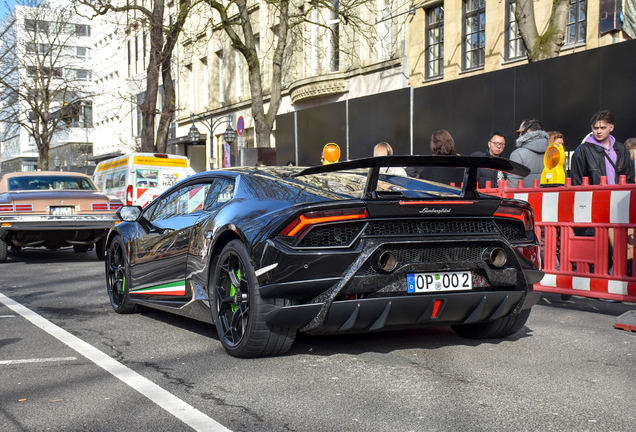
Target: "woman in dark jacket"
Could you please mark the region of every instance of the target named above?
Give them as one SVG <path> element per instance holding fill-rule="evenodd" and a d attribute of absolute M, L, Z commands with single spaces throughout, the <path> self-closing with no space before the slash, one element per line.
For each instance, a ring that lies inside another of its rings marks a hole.
<path fill-rule="evenodd" d="M 407 173 L 415 177 L 449 185 L 453 182 L 455 186 L 460 187 L 464 179 L 464 168 L 432 167 L 420 168 L 415 170 L 416 175 L 413 175 L 413 171 L 407 169 Z M 445 130 L 438 130 L 431 135 L 430 148 L 434 155 L 458 155 L 455 151 L 455 143 L 450 133 Z"/>

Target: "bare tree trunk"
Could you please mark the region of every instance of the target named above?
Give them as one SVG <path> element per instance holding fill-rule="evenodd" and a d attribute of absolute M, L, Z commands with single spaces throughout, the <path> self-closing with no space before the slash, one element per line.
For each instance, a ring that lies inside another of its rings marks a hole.
<path fill-rule="evenodd" d="M 167 142 L 169 135 L 170 122 L 172 121 L 176 108 L 176 97 L 172 74 L 172 53 L 177 43 L 186 19 L 190 4 L 190 0 L 181 0 L 179 9 L 180 13 L 172 27 L 165 37 L 165 44 L 162 53 L 161 69 L 164 92 L 163 106 L 156 137 L 156 148 L 158 152 L 163 153 L 167 152 Z"/>
<path fill-rule="evenodd" d="M 144 101 L 141 106 L 142 120 L 142 126 L 141 143 L 143 152 L 154 152 L 157 150 L 155 144 L 155 121 L 158 91 L 160 67 L 163 42 L 163 33 L 164 1 L 154 1 L 152 15 L 150 25 L 150 49 L 149 62 L 147 70 L 147 86 Z"/>
<path fill-rule="evenodd" d="M 542 35 L 539 35 L 537 28 L 533 0 L 517 0 L 515 15 L 519 26 L 519 32 L 524 42 L 529 63 L 559 56 L 558 55 L 565 41 L 565 33 L 566 21 L 569 9 L 569 0 L 553 0 L 551 12 L 548 27 Z"/>
<path fill-rule="evenodd" d="M 270 147 L 270 137 L 281 100 L 281 82 L 283 57 L 287 43 L 288 31 L 288 16 L 289 0 L 282 0 L 278 5 L 279 23 L 278 42 L 272 63 L 272 78 L 270 86 L 270 96 L 268 110 L 264 111 L 264 93 L 262 85 L 262 78 L 260 64 L 254 43 L 254 36 L 249 17 L 249 12 L 246 0 L 236 0 L 242 20 L 241 21 L 244 37 L 244 42 L 240 40 L 238 36 L 228 25 L 224 28 L 233 42 L 233 46 L 241 51 L 247 62 L 250 87 L 252 116 L 254 120 L 257 147 Z"/>

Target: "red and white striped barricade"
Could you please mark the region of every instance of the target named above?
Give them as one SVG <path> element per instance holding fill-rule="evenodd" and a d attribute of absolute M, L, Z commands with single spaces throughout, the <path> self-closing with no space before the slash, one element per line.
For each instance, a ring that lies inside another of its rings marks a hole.
<path fill-rule="evenodd" d="M 628 235 L 632 235 L 636 226 L 636 185 L 625 183 L 625 177 L 621 175 L 620 184 L 608 185 L 604 176 L 599 186 L 589 185 L 586 177 L 582 186 L 571 186 L 571 179 L 567 177 L 565 186 L 541 187 L 536 179 L 532 188 L 524 188 L 521 181 L 516 188 L 509 187 L 507 181 L 501 181 L 498 188 L 487 187 L 478 191 L 503 197 L 520 199 L 530 203 L 534 209 L 537 237 L 545 243 L 543 266 L 545 277 L 534 289 L 539 291 L 625 301 L 636 302 L 636 277 L 628 275 L 628 258 L 633 261 L 633 243 L 628 245 Z M 595 237 L 590 237 L 574 235 L 574 228 L 595 228 Z M 542 228 L 545 234 L 543 240 L 541 234 Z"/>

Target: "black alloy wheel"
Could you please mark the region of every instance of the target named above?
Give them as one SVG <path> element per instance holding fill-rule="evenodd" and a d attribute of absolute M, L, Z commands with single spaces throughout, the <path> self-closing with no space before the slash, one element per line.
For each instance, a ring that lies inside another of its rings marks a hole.
<path fill-rule="evenodd" d="M 124 314 L 136 312 L 139 310 L 139 306 L 132 302 L 129 297 L 128 288 L 126 284 L 127 269 L 124 245 L 123 241 L 120 236 L 117 236 L 110 245 L 107 255 L 105 264 L 107 289 L 111 305 L 117 313 Z"/>
<path fill-rule="evenodd" d="M 283 354 L 290 348 L 295 338 L 296 331 L 286 328 L 269 328 L 265 322 L 265 315 L 283 300 L 279 300 L 270 303 L 263 300 L 258 293 L 258 284 L 254 270 L 244 245 L 238 239 L 227 244 L 217 259 L 212 280 L 210 286 L 213 318 L 219 338 L 224 347 L 229 354 L 236 357 L 252 357 Z"/>

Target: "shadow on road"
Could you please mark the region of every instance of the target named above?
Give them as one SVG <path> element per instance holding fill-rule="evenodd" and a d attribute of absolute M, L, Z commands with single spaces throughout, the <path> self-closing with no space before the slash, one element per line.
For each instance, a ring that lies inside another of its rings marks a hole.
<path fill-rule="evenodd" d="M 8 265 L 12 263 L 20 263 L 28 265 L 38 265 L 44 263 L 51 263 L 88 262 L 94 262 L 99 261 L 94 250 L 80 253 L 76 253 L 72 248 L 62 248 L 55 250 L 50 250 L 42 248 L 28 248 L 18 252 L 13 252 L 9 251 L 7 255 L 7 262 L 0 265 Z"/>
<path fill-rule="evenodd" d="M 536 306 L 543 306 L 551 308 L 595 313 L 613 316 L 618 316 L 630 310 L 636 310 L 636 304 L 627 302 L 621 303 L 604 302 L 594 298 L 581 297 L 577 296 L 573 296 L 569 299 L 563 300 L 559 294 L 547 293 L 543 293 L 542 297 Z"/>

